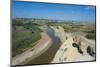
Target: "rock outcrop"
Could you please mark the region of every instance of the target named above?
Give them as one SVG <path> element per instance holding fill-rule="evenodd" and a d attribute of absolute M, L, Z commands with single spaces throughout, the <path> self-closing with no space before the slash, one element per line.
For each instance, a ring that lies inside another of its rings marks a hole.
<path fill-rule="evenodd" d="M 64 31 L 63 27 L 59 26 L 57 27 L 59 28 L 53 27 L 52 28 L 55 32 L 56 35 L 59 36 L 60 40 L 61 38 L 62 43 L 61 47 L 60 47 L 55 56 L 52 62 L 53 63 L 67 62 L 71 62 L 84 61 L 90 61 L 95 60 L 95 43 L 94 43 L 82 36 L 77 33 L 68 33 L 64 32 Z M 67 36 L 67 40 L 66 38 Z"/>

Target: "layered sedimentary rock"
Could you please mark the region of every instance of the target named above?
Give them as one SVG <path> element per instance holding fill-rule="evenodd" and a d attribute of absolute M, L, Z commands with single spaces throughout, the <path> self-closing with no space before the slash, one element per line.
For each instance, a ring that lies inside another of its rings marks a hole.
<path fill-rule="evenodd" d="M 53 63 L 68 62 L 84 61 L 90 61 L 95 60 L 95 42 L 91 42 L 91 40 L 89 40 L 83 36 L 82 36 L 77 33 L 68 33 L 64 32 L 63 28 L 59 26 L 58 30 L 56 27 L 52 27 L 55 31 L 57 36 L 59 36 L 60 40 L 61 38 L 62 43 L 61 47 L 60 47 L 55 56 L 52 62 Z M 67 36 L 67 40 L 66 38 Z"/>

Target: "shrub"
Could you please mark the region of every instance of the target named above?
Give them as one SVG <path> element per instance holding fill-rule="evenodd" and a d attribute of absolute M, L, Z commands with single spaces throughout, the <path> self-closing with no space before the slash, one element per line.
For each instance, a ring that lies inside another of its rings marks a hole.
<path fill-rule="evenodd" d="M 12 31 L 13 32 L 12 35 L 13 35 L 12 38 L 12 52 L 13 50 L 12 55 L 14 56 L 23 52 L 28 48 L 33 46 L 32 43 L 34 43 L 40 39 L 41 37 L 41 28 L 40 30 L 37 26 L 31 25 L 22 25 L 18 26 L 20 25 L 15 25 L 16 27 L 17 28 Z"/>
<path fill-rule="evenodd" d="M 86 36 L 86 38 L 91 39 L 95 39 L 95 33 L 88 33 Z"/>

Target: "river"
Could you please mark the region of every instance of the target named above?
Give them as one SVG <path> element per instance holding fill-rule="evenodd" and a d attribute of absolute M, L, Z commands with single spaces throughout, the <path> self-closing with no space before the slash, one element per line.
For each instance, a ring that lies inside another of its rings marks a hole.
<path fill-rule="evenodd" d="M 53 59 L 57 51 L 60 47 L 61 46 L 61 42 L 59 38 L 57 36 L 56 37 L 54 32 L 51 28 L 47 27 L 45 28 L 43 29 L 45 29 L 44 32 L 48 34 L 52 40 L 53 42 L 50 48 L 42 54 L 36 58 L 26 64 L 45 64 L 50 63 Z"/>

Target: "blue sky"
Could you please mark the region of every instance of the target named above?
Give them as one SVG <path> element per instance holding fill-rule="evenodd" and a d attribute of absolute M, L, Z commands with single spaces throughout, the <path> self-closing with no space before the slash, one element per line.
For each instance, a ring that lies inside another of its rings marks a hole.
<path fill-rule="evenodd" d="M 59 4 L 52 4 L 44 3 L 30 2 L 22 2 L 16 1 L 18 2 L 14 1 L 14 3 L 12 5 L 12 16 L 18 18 L 33 18 L 48 19 L 62 20 L 71 21 L 73 20 L 78 21 L 84 21 L 91 22 L 95 22 L 95 7 L 93 6 L 87 6 L 77 5 L 73 5 L 67 4 L 69 5 Z"/>

